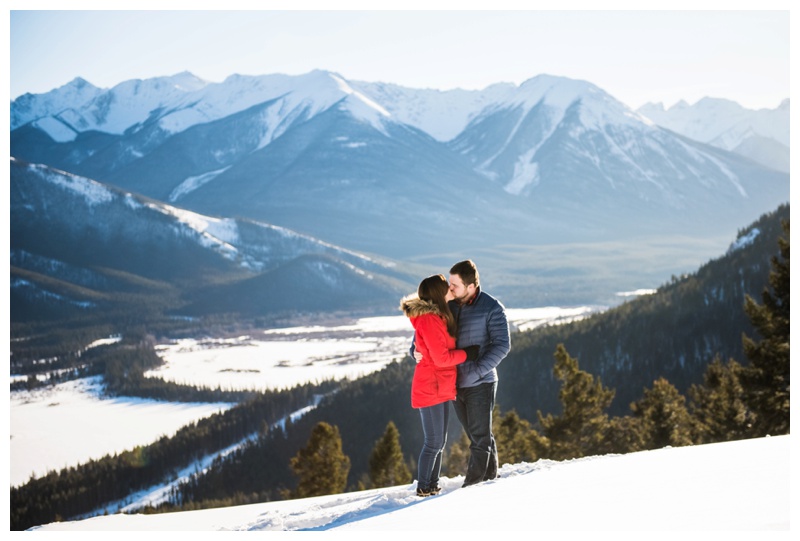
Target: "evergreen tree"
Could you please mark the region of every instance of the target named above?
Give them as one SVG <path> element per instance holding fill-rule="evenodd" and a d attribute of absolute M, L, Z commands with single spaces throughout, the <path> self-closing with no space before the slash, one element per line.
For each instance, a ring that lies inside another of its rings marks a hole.
<path fill-rule="evenodd" d="M 654 449 L 669 446 L 684 446 L 693 444 L 692 433 L 693 423 L 685 404 L 685 399 L 672 384 L 663 378 L 658 378 L 651 389 L 645 389 L 643 398 L 631 405 L 634 416 L 638 420 L 641 440 L 645 449 Z"/>
<path fill-rule="evenodd" d="M 378 488 L 394 486 L 406 484 L 411 482 L 412 476 L 404 459 L 399 440 L 399 433 L 393 421 L 389 421 L 383 435 L 375 444 L 369 460 L 369 475 L 373 487 Z"/>
<path fill-rule="evenodd" d="M 444 464 L 444 469 L 449 477 L 453 477 L 466 474 L 470 452 L 470 440 L 462 429 L 459 440 L 451 445 Z"/>
<path fill-rule="evenodd" d="M 745 353 L 750 362 L 742 371 L 741 378 L 745 394 L 745 401 L 755 414 L 753 436 L 789 434 L 790 401 L 789 397 L 790 373 L 790 269 L 789 262 L 790 250 L 789 233 L 790 229 L 788 220 L 782 224 L 785 237 L 778 240 L 781 258 L 773 257 L 769 283 L 772 293 L 767 286 L 762 293 L 763 304 L 759 305 L 750 296 L 746 297 L 745 310 L 755 328 L 763 339 L 757 342 L 745 335 L 743 341 Z"/>
<path fill-rule="evenodd" d="M 743 401 L 743 391 L 739 376 L 742 366 L 731 358 L 726 366 L 718 356 L 708 367 L 704 375 L 704 385 L 692 385 L 689 391 L 690 406 L 696 425 L 696 433 L 693 439 L 696 443 L 709 443 L 738 440 L 746 437 L 752 419 L 747 407 Z"/>
<path fill-rule="evenodd" d="M 299 450 L 296 456 L 291 459 L 290 464 L 292 471 L 299 477 L 298 486 L 292 494 L 296 498 L 300 498 L 341 493 L 345 490 L 350 467 L 350 459 L 342 452 L 342 443 L 338 427 L 320 421 L 313 429 L 306 447 Z"/>
<path fill-rule="evenodd" d="M 603 444 L 598 454 L 607 454 L 612 453 L 621 454 L 645 450 L 647 447 L 642 437 L 641 423 L 636 417 L 629 416 L 611 418 L 604 432 L 603 440 Z"/>
<path fill-rule="evenodd" d="M 613 399 L 615 392 L 606 388 L 590 374 L 579 369 L 577 359 L 570 357 L 563 344 L 558 344 L 554 355 L 556 360 L 553 373 L 562 383 L 559 396 L 563 409 L 562 415 L 556 416 L 549 414 L 545 417 L 539 411 L 538 415 L 544 439 L 538 441 L 547 448 L 538 450 L 539 456 L 559 460 L 574 458 L 595 454 L 602 449 L 604 432 L 609 419 L 605 412 Z"/>
<path fill-rule="evenodd" d="M 495 438 L 501 467 L 505 463 L 514 464 L 521 462 L 534 462 L 537 458 L 532 440 L 534 431 L 528 421 L 519 417 L 514 409 L 499 417 L 498 421 L 492 424 L 495 428 Z"/>

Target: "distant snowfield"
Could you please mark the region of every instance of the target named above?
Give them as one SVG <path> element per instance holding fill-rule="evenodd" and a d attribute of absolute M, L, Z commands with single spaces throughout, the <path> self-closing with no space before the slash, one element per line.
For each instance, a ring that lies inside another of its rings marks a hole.
<path fill-rule="evenodd" d="M 181 383 L 227 389 L 279 389 L 327 379 L 354 379 L 379 370 L 408 352 L 413 331 L 407 318 L 403 316 L 362 318 L 350 324 L 335 326 L 309 326 L 265 330 L 263 334 L 227 339 L 191 339 L 158 346 L 158 352 L 166 361 L 166 365 L 146 375 Z M 52 389 L 11 392 L 11 486 L 17 486 L 27 482 L 33 472 L 38 477 L 53 471 L 154 442 L 163 435 L 172 435 L 183 426 L 229 408 L 231 404 L 187 404 L 128 398 L 104 398 L 99 378 L 92 378 L 61 384 Z M 526 330 L 545 324 L 570 321 L 600 310 L 596 307 L 561 308 L 546 307 L 531 309 L 507 309 L 509 320 L 516 329 Z"/>
<path fill-rule="evenodd" d="M 247 390 L 276 390 L 290 388 L 300 383 L 357 378 L 379 370 L 394 360 L 400 360 L 411 345 L 409 337 L 302 338 L 295 340 L 263 340 L 248 336 L 233 339 L 217 340 L 181 340 L 174 344 L 160 346 L 157 351 L 166 362 L 164 366 L 146 373 L 146 377 L 153 377 L 189 385 L 220 386 L 224 389 Z"/>
<path fill-rule="evenodd" d="M 125 397 L 121 398 L 102 397 L 100 378 L 96 377 L 63 383 L 50 389 L 11 393 L 10 451 L 11 465 L 11 486 L 25 484 L 33 472 L 39 478 L 51 470 L 58 470 L 107 455 L 151 443 L 163 435 L 172 435 L 185 425 L 229 408 L 231 404 L 187 403 L 174 403 Z"/>
<path fill-rule="evenodd" d="M 246 336 L 230 339 L 189 339 L 159 346 L 158 353 L 166 361 L 165 365 L 144 375 L 189 385 L 221 386 L 225 389 L 250 390 L 273 390 L 291 387 L 299 383 L 358 378 L 381 369 L 393 361 L 402 359 L 408 351 L 413 330 L 406 316 L 361 318 L 352 324 L 337 326 L 310 326 L 267 330 L 260 336 Z M 529 330 L 548 323 L 563 323 L 576 320 L 598 311 L 599 307 L 583 306 L 571 308 L 547 307 L 528 309 L 507 309 L 507 315 L 512 325 L 518 330 Z"/>

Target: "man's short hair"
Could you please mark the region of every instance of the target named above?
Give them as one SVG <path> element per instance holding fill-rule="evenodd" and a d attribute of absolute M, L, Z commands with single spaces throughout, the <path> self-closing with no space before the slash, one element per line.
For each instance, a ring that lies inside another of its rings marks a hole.
<path fill-rule="evenodd" d="M 450 274 L 454 274 L 459 276 L 465 285 L 473 284 L 478 288 L 480 285 L 480 279 L 478 269 L 472 260 L 465 260 L 455 264 L 450 270 Z"/>

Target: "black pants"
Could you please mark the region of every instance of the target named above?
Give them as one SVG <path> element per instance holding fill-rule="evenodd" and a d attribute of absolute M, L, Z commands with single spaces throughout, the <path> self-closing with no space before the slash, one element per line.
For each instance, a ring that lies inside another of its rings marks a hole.
<path fill-rule="evenodd" d="M 467 471 L 463 487 L 487 480 L 493 479 L 497 476 L 498 462 L 497 451 L 492 429 L 492 412 L 494 405 L 497 386 L 497 382 L 492 382 L 479 385 L 475 387 L 461 388 L 457 389 L 457 397 L 453 404 L 457 416 L 470 441 L 470 455 Z"/>

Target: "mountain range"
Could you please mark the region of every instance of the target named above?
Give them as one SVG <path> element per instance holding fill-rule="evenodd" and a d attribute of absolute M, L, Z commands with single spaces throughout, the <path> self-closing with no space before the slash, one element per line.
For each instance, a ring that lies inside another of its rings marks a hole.
<path fill-rule="evenodd" d="M 718 146 L 720 136 L 705 142 L 655 122 L 652 108 L 634 111 L 589 82 L 541 74 L 519 85 L 500 83 L 479 91 L 418 90 L 388 84 L 350 81 L 333 72 L 316 71 L 303 75 L 231 76 L 221 83 L 208 83 L 189 73 L 124 83 L 102 90 L 79 78 L 49 93 L 20 96 L 11 103 L 12 208 L 12 252 L 34 254 L 64 262 L 60 251 L 85 254 L 88 248 L 75 249 L 81 231 L 93 231 L 110 243 L 77 266 L 95 265 L 93 258 L 120 258 L 127 273 L 172 280 L 183 271 L 180 263 L 148 255 L 174 253 L 174 239 L 138 232 L 111 241 L 107 230 L 131 209 L 124 201 L 160 206 L 160 212 L 140 213 L 134 223 L 163 223 L 166 208 L 181 209 L 211 223 L 258 231 L 259 248 L 236 246 L 236 259 L 250 263 L 248 279 L 276 270 L 251 254 L 272 252 L 275 231 L 287 231 L 314 247 L 292 253 L 317 258 L 322 245 L 336 252 L 336 261 L 365 270 L 341 254 L 364 261 L 386 260 L 391 291 L 417 282 L 420 267 L 444 269 L 455 260 L 480 254 L 485 268 L 495 271 L 497 287 L 511 299 L 518 284 L 551 287 L 554 282 L 593 280 L 598 274 L 589 260 L 564 246 L 615 247 L 625 252 L 613 264 L 617 285 L 642 266 L 632 254 L 669 238 L 682 238 L 687 254 L 709 239 L 729 239 L 732 233 L 789 199 L 789 174 Z M 13 198 L 18 179 L 31 180 L 34 171 L 90 182 L 118 194 L 113 213 L 68 212 L 56 220 L 51 214 L 68 206 L 39 200 L 40 206 Z M 218 238 L 201 258 L 212 268 L 245 276 L 225 252 L 231 245 Z M 549 246 L 553 254 L 571 252 L 570 259 L 531 260 L 531 250 Z M 656 277 L 675 271 L 675 257 L 649 261 Z M 52 242 L 44 232 L 52 227 L 74 230 L 68 241 Z M 773 114 L 788 117 L 788 102 Z"/>

